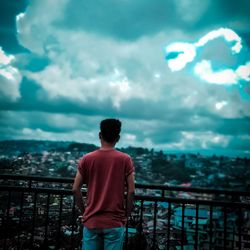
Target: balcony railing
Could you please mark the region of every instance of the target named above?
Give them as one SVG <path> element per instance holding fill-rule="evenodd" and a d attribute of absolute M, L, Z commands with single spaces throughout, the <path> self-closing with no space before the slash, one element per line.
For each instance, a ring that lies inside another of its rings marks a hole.
<path fill-rule="evenodd" d="M 127 225 L 124 249 L 250 249 L 250 192 L 241 192 L 229 190 L 220 190 L 199 188 L 171 187 L 159 185 L 148 185 L 136 184 L 135 209 Z M 78 217 L 78 211 L 71 190 L 73 179 L 69 178 L 51 178 L 28 176 L 0 175 L 0 249 L 81 249 L 82 227 Z M 86 195 L 86 191 L 83 187 L 83 195 Z"/>

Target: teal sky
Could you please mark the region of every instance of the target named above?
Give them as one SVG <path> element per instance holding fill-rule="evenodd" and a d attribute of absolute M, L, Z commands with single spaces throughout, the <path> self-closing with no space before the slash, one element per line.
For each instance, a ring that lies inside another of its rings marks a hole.
<path fill-rule="evenodd" d="M 173 151 L 180 150 L 205 151 L 229 154 L 235 152 L 245 155 L 250 155 L 250 15 L 250 0 L 157 0 L 153 1 L 143 0 L 100 0 L 96 1 L 86 0 L 35 0 L 2 0 L 0 6 L 0 139 L 34 139 L 75 141 L 98 144 L 99 121 L 104 118 L 115 117 L 123 121 L 123 133 L 118 146 L 140 146 Z"/>

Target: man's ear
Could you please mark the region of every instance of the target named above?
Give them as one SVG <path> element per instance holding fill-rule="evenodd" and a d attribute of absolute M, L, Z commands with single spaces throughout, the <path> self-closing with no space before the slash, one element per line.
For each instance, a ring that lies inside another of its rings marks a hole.
<path fill-rule="evenodd" d="M 99 139 L 102 139 L 102 135 L 100 131 L 99 134 Z"/>
<path fill-rule="evenodd" d="M 120 135 L 119 135 L 116 140 L 116 142 L 118 142 L 120 138 Z"/>

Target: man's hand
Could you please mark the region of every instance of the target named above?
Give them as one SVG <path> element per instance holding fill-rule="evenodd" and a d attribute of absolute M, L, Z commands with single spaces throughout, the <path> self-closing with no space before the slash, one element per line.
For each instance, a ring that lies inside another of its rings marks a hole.
<path fill-rule="evenodd" d="M 127 196 L 127 217 L 130 217 L 131 215 L 132 210 L 133 212 L 134 206 L 134 192 L 132 193 L 128 193 Z"/>
<path fill-rule="evenodd" d="M 84 222 L 84 218 L 81 214 L 80 217 L 79 215 L 77 219 L 79 223 L 83 224 Z"/>
<path fill-rule="evenodd" d="M 134 207 L 134 197 L 135 191 L 134 176 L 134 172 L 130 174 L 127 178 L 128 191 L 127 192 L 127 205 L 126 203 L 127 210 L 127 214 L 128 218 L 130 216 L 132 211 Z"/>
<path fill-rule="evenodd" d="M 81 215 L 84 213 L 85 208 L 83 199 L 82 195 L 81 188 L 83 184 L 83 179 L 79 171 L 77 171 L 77 172 L 72 189 L 72 191 L 76 199 L 76 204 L 79 209 L 80 209 Z"/>

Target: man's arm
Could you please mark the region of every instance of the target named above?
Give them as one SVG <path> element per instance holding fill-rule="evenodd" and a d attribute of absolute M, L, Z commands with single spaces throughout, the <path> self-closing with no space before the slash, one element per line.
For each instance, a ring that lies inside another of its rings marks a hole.
<path fill-rule="evenodd" d="M 128 218 L 130 216 L 134 206 L 134 197 L 135 191 L 134 176 L 134 172 L 132 172 L 127 178 L 128 191 L 127 192 L 127 214 Z"/>
<path fill-rule="evenodd" d="M 83 184 L 83 180 L 82 176 L 78 170 L 77 172 L 72 189 L 72 191 L 76 199 L 76 204 L 79 209 L 80 209 L 82 215 L 84 212 L 85 208 L 82 195 L 81 188 Z"/>

